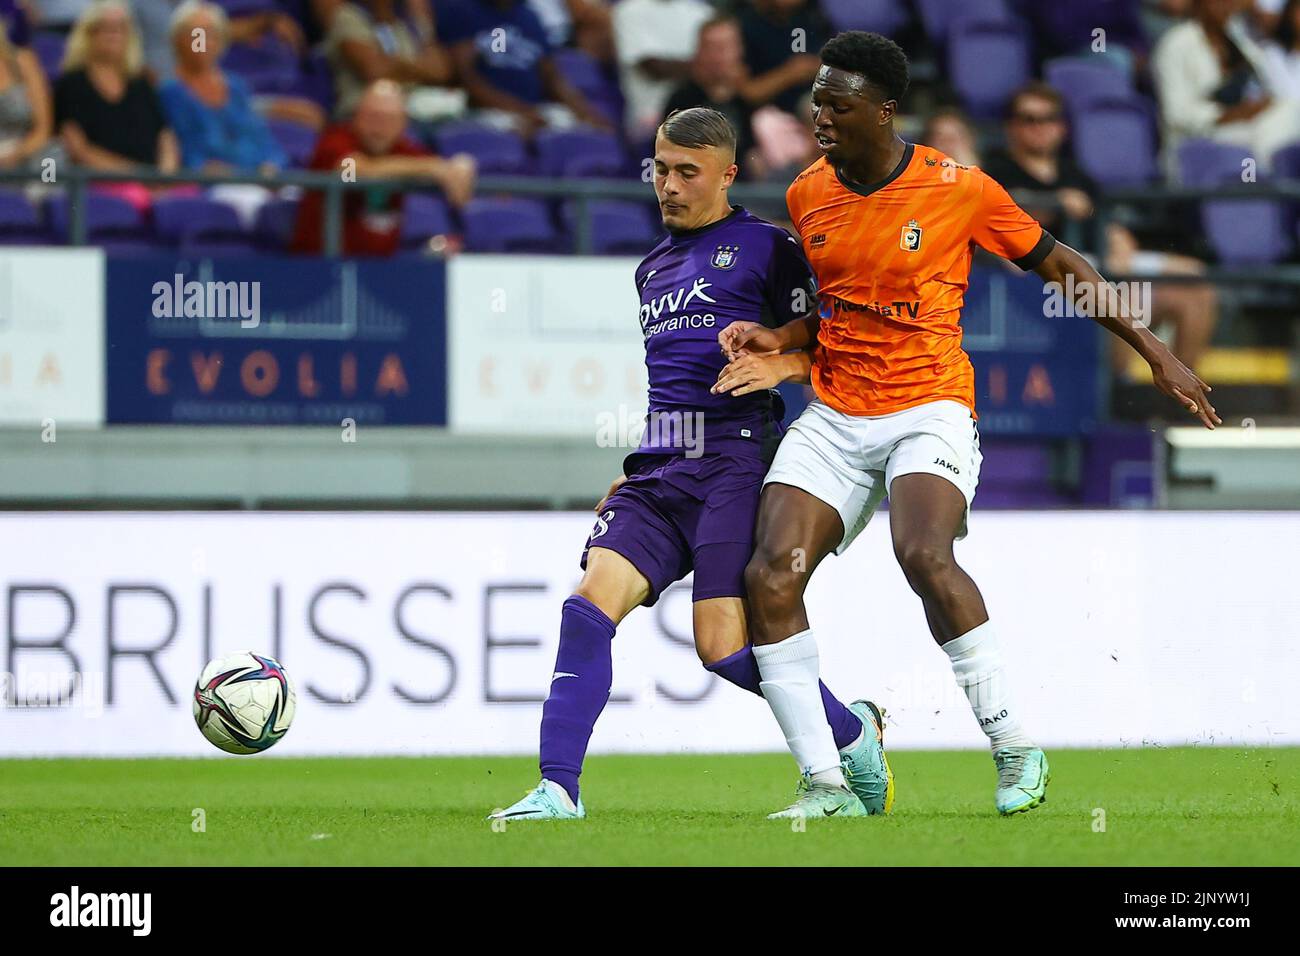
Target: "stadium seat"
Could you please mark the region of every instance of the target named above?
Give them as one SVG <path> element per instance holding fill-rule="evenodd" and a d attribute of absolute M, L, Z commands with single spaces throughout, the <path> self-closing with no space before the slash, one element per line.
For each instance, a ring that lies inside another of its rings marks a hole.
<path fill-rule="evenodd" d="M 288 249 L 294 233 L 298 212 L 299 201 L 294 199 L 275 198 L 268 201 L 259 208 L 255 220 L 253 232 L 254 241 L 259 248 L 269 252 L 282 252 Z"/>
<path fill-rule="evenodd" d="M 1012 93 L 1031 79 L 1030 37 L 1024 26 L 1016 22 L 975 19 L 964 16 L 952 24 L 948 49 L 949 79 L 954 88 L 959 91 L 968 110 L 977 118 L 991 119 L 999 116 Z"/>
<path fill-rule="evenodd" d="M 257 248 L 254 238 L 246 233 L 234 208 L 224 203 L 198 196 L 166 197 L 155 200 L 153 207 L 153 217 L 155 232 L 159 239 L 186 254 L 203 255 L 216 255 L 249 253 Z"/>
<path fill-rule="evenodd" d="M 835 31 L 860 30 L 875 32 L 891 37 L 908 24 L 909 13 L 903 0 L 821 0 L 822 11 Z"/>
<path fill-rule="evenodd" d="M 622 145 L 615 134 L 588 129 L 543 130 L 536 137 L 535 146 L 538 157 L 538 171 L 541 175 L 553 177 L 614 177 L 623 173 L 627 160 Z"/>
<path fill-rule="evenodd" d="M 46 244 L 49 240 L 49 235 L 43 227 L 37 208 L 20 191 L 11 189 L 0 189 L 0 245 L 11 245 Z"/>
<path fill-rule="evenodd" d="M 584 51 L 572 48 L 563 48 L 552 53 L 552 60 L 558 72 L 574 87 L 582 93 L 607 119 L 616 124 L 621 121 L 622 102 L 616 77 L 607 74 L 600 64 Z"/>
<path fill-rule="evenodd" d="M 1130 77 L 1114 66 L 1078 57 L 1068 57 L 1051 60 L 1044 64 L 1044 75 L 1047 82 L 1060 92 L 1071 115 L 1100 100 L 1131 98 L 1135 93 Z"/>
<path fill-rule="evenodd" d="M 84 212 L 87 229 L 87 241 L 100 242 L 112 239 L 147 240 L 148 236 L 143 217 L 137 208 L 126 200 L 116 196 L 92 191 L 87 193 Z M 52 197 L 46 206 L 51 232 L 60 239 L 65 241 L 69 239 L 70 221 L 70 199 L 65 195 Z"/>
<path fill-rule="evenodd" d="M 288 44 L 277 37 L 268 35 L 253 43 L 232 43 L 222 60 L 222 67 L 244 79 L 253 93 L 294 93 L 299 82 L 299 61 L 297 53 Z"/>
<path fill-rule="evenodd" d="M 925 32 L 932 42 L 941 46 L 947 42 L 950 29 L 954 23 L 954 6 L 959 6 L 958 15 L 990 22 L 1005 22 L 1012 18 L 1006 0 L 944 0 L 918 0 L 917 5 Z"/>
<path fill-rule="evenodd" d="M 1300 142 L 1281 149 L 1274 153 L 1272 159 L 1272 170 L 1274 178 L 1289 180 L 1300 180 Z"/>
<path fill-rule="evenodd" d="M 31 46 L 36 55 L 48 78 L 52 80 L 61 73 L 61 65 L 66 45 L 66 37 L 59 34 L 44 32 L 38 32 L 32 36 Z"/>
<path fill-rule="evenodd" d="M 1080 111 L 1074 118 L 1073 136 L 1076 159 L 1085 172 L 1099 184 L 1120 186 L 1145 184 L 1155 179 L 1158 171 L 1154 111 L 1149 101 L 1136 95 L 1123 99 L 1109 98 L 1096 101 Z"/>
<path fill-rule="evenodd" d="M 505 252 L 516 251 L 555 252 L 558 238 L 546 205 L 541 201 L 530 199 L 510 199 L 478 198 L 470 201 L 462 212 L 466 251 L 479 252 Z"/>
<path fill-rule="evenodd" d="M 1254 199 L 1230 200 L 1204 200 L 1199 208 L 1204 232 L 1219 261 L 1229 265 L 1264 265 L 1277 262 L 1289 256 L 1293 247 L 1293 212 L 1288 204 L 1280 200 Z M 1178 158 L 1181 179 L 1186 186 L 1207 187 L 1241 182 L 1246 160 L 1250 159 L 1250 151 L 1244 147 L 1201 139 L 1190 139 L 1179 145 Z M 1264 174 L 1256 168 L 1257 181 L 1264 180 Z"/>
<path fill-rule="evenodd" d="M 463 152 L 474 156 L 481 174 L 508 174 L 523 175 L 531 172 L 531 164 L 524 140 L 515 133 L 496 129 L 476 123 L 458 121 L 439 125 L 433 134 L 434 145 L 440 155 L 447 156 Z"/>
<path fill-rule="evenodd" d="M 303 124 L 284 120 L 268 120 L 268 126 L 273 137 L 286 154 L 291 166 L 302 168 L 307 166 L 311 159 L 318 136 L 317 131 Z"/>
<path fill-rule="evenodd" d="M 663 236 L 663 230 L 648 205 L 640 202 L 623 200 L 594 200 L 587 205 L 591 223 L 591 252 L 595 254 L 628 255 L 643 255 L 649 252 Z M 578 213 L 576 203 L 566 203 L 562 210 L 562 216 L 568 234 L 576 236 L 578 228 Z"/>
<path fill-rule="evenodd" d="M 399 247 L 406 251 L 421 250 L 431 237 L 454 234 L 456 230 L 449 205 L 441 196 L 419 193 L 411 193 L 406 196 L 403 205 Z"/>
<path fill-rule="evenodd" d="M 224 9 L 228 16 L 232 17 L 267 12 L 279 12 L 279 6 L 275 0 L 213 0 L 216 4 Z"/>

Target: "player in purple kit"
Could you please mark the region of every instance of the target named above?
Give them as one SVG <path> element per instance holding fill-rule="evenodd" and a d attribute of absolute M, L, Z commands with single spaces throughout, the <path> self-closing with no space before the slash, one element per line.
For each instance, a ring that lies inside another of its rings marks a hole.
<path fill-rule="evenodd" d="M 577 784 L 592 730 L 607 701 L 612 683 L 612 643 L 618 623 L 638 605 L 653 605 L 664 588 L 693 571 L 693 627 L 697 651 L 706 669 L 754 694 L 765 690 L 748 639 L 743 574 L 752 552 L 754 523 L 763 478 L 782 433 L 780 400 L 769 390 L 738 397 L 711 393 L 726 360 L 717 347 L 717 333 L 733 321 L 758 322 L 771 327 L 804 317 L 815 305 L 815 283 L 800 246 L 785 231 L 729 203 L 727 191 L 735 177 L 735 131 L 717 110 L 696 108 L 674 112 L 661 125 L 655 143 L 655 190 L 668 236 L 651 251 L 635 272 L 649 381 L 649 402 L 644 438 L 596 509 L 598 517 L 581 560 L 585 577 L 563 605 L 559 649 L 541 724 L 540 784 L 514 805 L 491 814 L 493 819 L 577 819 L 586 815 Z M 883 720 L 869 700 L 846 706 L 821 685 L 825 714 L 842 756 L 837 816 L 887 812 L 893 790 L 881 743 Z"/>

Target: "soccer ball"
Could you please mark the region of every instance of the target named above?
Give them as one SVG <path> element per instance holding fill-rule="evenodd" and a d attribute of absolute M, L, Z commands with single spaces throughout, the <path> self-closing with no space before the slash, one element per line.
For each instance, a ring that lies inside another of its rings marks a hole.
<path fill-rule="evenodd" d="M 212 744 L 224 751 L 235 754 L 254 754 L 269 749 L 285 735 L 294 717 L 296 705 L 296 696 L 288 674 L 278 662 L 269 657 L 246 651 L 211 660 L 202 671 L 194 690 L 192 711 L 199 729 Z"/>

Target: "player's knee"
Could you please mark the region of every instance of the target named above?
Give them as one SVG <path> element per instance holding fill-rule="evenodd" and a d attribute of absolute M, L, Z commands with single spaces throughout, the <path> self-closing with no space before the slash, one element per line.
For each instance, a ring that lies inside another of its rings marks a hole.
<path fill-rule="evenodd" d="M 800 598 L 803 574 L 795 570 L 789 562 L 774 561 L 757 553 L 746 566 L 745 575 L 746 592 L 751 605 L 760 616 L 779 613 L 797 604 Z"/>
<path fill-rule="evenodd" d="M 939 586 L 955 565 L 951 546 L 923 540 L 899 542 L 895 547 L 896 558 L 910 585 L 917 591 L 927 591 Z"/>

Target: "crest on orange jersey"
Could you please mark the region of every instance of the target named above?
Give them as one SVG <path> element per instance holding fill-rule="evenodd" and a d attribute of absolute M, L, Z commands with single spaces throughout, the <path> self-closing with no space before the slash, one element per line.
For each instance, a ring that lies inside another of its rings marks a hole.
<path fill-rule="evenodd" d="M 923 231 L 915 219 L 911 219 L 901 230 L 900 243 L 900 248 L 905 251 L 912 252 L 918 251 L 921 244 Z"/>

